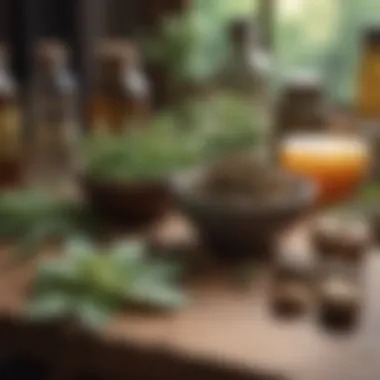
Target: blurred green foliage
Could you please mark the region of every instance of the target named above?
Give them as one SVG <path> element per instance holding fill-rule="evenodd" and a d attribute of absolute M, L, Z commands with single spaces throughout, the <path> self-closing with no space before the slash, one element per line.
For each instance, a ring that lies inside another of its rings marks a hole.
<path fill-rule="evenodd" d="M 174 117 L 168 114 L 157 115 L 152 125 L 148 125 L 148 130 L 114 136 L 106 133 L 89 137 L 85 145 L 86 174 L 92 178 L 100 180 L 141 180 L 165 176 L 199 163 L 199 147 L 195 145 L 196 141 L 190 139 L 176 127 Z"/>
<path fill-rule="evenodd" d="M 95 233 L 97 229 L 96 220 L 86 208 L 77 202 L 58 198 L 52 194 L 36 189 L 22 189 L 0 194 L 0 241 L 15 243 L 16 253 L 11 260 L 25 259 L 30 258 L 50 239 L 59 239 L 81 235 L 87 236 Z"/>
<path fill-rule="evenodd" d="M 179 286 L 179 281 L 182 270 L 177 264 L 149 257 L 146 247 L 143 243 L 136 241 L 129 241 L 106 248 L 97 248 L 87 241 L 81 240 L 70 241 L 66 248 L 65 255 L 61 258 L 41 262 L 37 270 L 34 293 L 28 306 L 28 314 L 37 320 L 58 319 L 68 317 L 80 322 L 85 328 L 93 328 L 102 327 L 115 313 L 120 312 L 126 307 L 162 310 L 177 308 L 183 305 L 185 298 Z"/>
<path fill-rule="evenodd" d="M 179 16 L 169 16 L 165 19 L 161 33 L 155 36 L 142 40 L 144 55 L 150 60 L 163 63 L 168 68 L 171 79 L 176 85 L 196 85 L 203 84 L 214 76 L 220 68 L 227 54 L 226 27 L 233 17 L 246 17 L 255 7 L 256 0 L 237 0 L 233 2 L 216 0 L 193 0 L 185 13 Z"/>
<path fill-rule="evenodd" d="M 262 139 L 265 134 L 264 122 L 259 112 L 250 104 L 234 94 L 226 93 L 216 93 L 206 97 L 188 98 L 183 109 L 187 117 L 179 116 L 177 107 L 172 107 L 165 111 L 158 114 L 140 131 L 125 133 L 121 135 L 114 135 L 106 133 L 89 137 L 85 144 L 84 154 L 85 160 L 85 171 L 88 176 L 100 180 L 142 180 L 167 176 L 203 163 L 209 160 L 227 155 L 237 150 L 255 148 Z"/>
<path fill-rule="evenodd" d="M 278 65 L 282 74 L 285 75 L 290 71 L 305 67 L 313 69 L 320 73 L 325 79 L 330 99 L 334 102 L 341 104 L 352 104 L 355 96 L 357 81 L 358 65 L 360 58 L 362 39 L 362 33 L 366 25 L 375 21 L 380 24 L 380 17 L 376 16 L 380 11 L 380 2 L 376 0 L 320 0 L 316 1 L 300 0 L 280 0 L 278 4 L 276 28 L 276 52 Z"/>
<path fill-rule="evenodd" d="M 325 78 L 329 94 L 333 101 L 341 103 L 351 103 L 354 99 L 358 65 L 361 49 L 361 38 L 363 29 L 368 23 L 379 22 L 380 2 L 376 0 L 320 0 L 316 1 L 304 0 L 278 0 L 275 12 L 275 51 L 277 66 L 276 80 L 280 83 L 290 72 L 302 68 L 314 69 Z M 201 83 L 213 75 L 228 52 L 226 34 L 228 23 L 235 17 L 246 17 L 252 14 L 253 21 L 261 0 L 236 0 L 232 1 L 210 0 L 193 0 L 192 6 L 187 14 L 180 18 L 168 19 L 162 35 L 147 45 L 152 55 L 168 63 L 174 80 L 181 83 Z"/>

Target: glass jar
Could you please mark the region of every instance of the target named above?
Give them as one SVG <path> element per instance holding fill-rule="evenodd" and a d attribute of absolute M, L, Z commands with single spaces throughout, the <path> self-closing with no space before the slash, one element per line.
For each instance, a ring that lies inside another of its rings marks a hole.
<path fill-rule="evenodd" d="M 358 136 L 332 136 L 312 133 L 310 134 L 298 134 L 288 137 L 281 143 L 280 154 L 280 163 L 282 167 L 291 172 L 304 176 L 313 180 L 317 187 L 320 205 L 339 201 L 355 194 L 356 192 L 366 179 L 369 173 L 371 161 L 370 148 L 364 140 Z"/>
<path fill-rule="evenodd" d="M 99 63 L 99 70 L 94 91 L 91 98 L 91 104 L 90 109 L 92 124 L 92 128 L 97 132 L 102 131 L 106 131 L 114 133 L 119 133 L 136 125 L 141 126 L 144 122 L 149 114 L 150 110 L 150 101 L 149 84 L 141 67 L 139 54 L 136 48 L 131 44 L 125 41 L 114 41 L 105 41 L 100 45 L 98 53 Z"/>

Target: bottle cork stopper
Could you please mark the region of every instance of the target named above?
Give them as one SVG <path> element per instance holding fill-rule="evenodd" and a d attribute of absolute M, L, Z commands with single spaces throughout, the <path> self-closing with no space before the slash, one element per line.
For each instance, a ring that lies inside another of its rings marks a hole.
<path fill-rule="evenodd" d="M 252 30 L 252 24 L 249 19 L 237 19 L 233 21 L 232 21 L 230 25 L 230 35 L 233 37 L 238 38 L 240 39 L 245 38 L 251 34 Z"/>
<path fill-rule="evenodd" d="M 312 71 L 304 70 L 294 72 L 286 79 L 284 87 L 284 96 L 289 97 L 317 96 L 322 96 L 324 88 L 322 79 L 318 74 Z"/>
<path fill-rule="evenodd" d="M 374 24 L 376 25 L 371 25 L 366 28 L 364 32 L 364 43 L 368 46 L 380 46 L 380 24 Z"/>

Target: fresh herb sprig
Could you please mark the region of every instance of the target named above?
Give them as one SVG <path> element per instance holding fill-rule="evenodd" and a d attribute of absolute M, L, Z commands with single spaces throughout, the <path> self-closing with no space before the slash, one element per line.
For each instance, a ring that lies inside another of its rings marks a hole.
<path fill-rule="evenodd" d="M 20 189 L 22 190 L 11 191 L 0 195 L 0 240 L 14 244 L 16 251 L 12 256 L 12 260 L 31 258 L 49 239 L 64 239 L 74 236 L 92 236 L 97 230 L 98 225 L 91 213 L 85 206 L 76 202 L 58 198 L 51 194 L 35 189 Z"/>
<path fill-rule="evenodd" d="M 184 295 L 180 288 L 179 283 L 181 268 L 176 264 L 150 257 L 144 244 L 140 242 L 133 242 L 119 243 L 105 250 L 97 248 L 89 242 L 81 241 L 74 241 L 69 243 L 64 258 L 42 262 L 38 268 L 35 286 L 35 292 L 28 307 L 28 312 L 30 316 L 39 320 L 47 320 L 68 317 L 80 322 L 87 328 L 95 328 L 103 326 L 114 314 L 122 311 L 126 307 L 139 309 L 164 310 L 177 308 L 183 305 L 185 301 Z"/>

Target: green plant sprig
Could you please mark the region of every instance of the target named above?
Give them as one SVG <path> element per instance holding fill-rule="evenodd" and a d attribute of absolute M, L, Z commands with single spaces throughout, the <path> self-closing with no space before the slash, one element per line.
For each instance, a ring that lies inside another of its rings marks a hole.
<path fill-rule="evenodd" d="M 83 241 L 73 241 L 68 246 L 64 258 L 42 262 L 38 268 L 35 283 L 35 291 L 28 306 L 28 314 L 33 318 L 40 320 L 58 319 L 68 317 L 78 321 L 88 328 L 95 328 L 103 326 L 116 313 L 121 312 L 126 308 L 156 310 L 168 310 L 180 307 L 185 303 L 185 297 L 179 286 L 181 268 L 176 264 L 161 260 L 150 258 L 144 244 L 140 242 L 133 242 L 119 243 L 105 250 L 97 248 L 89 242 Z"/>
<path fill-rule="evenodd" d="M 12 263 L 19 260 L 32 258 L 47 241 L 51 239 L 63 239 L 73 236 L 93 236 L 97 231 L 97 224 L 96 220 L 85 206 L 76 202 L 60 199 L 51 194 L 46 193 L 42 191 L 33 189 L 20 189 L 22 190 L 11 191 L 0 195 L 0 240 L 4 242 L 8 242 L 15 245 L 15 251 L 11 258 Z"/>

